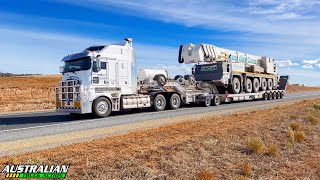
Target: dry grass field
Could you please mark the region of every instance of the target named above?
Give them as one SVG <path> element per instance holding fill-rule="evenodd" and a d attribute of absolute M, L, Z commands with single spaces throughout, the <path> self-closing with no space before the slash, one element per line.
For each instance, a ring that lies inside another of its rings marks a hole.
<path fill-rule="evenodd" d="M 38 75 L 36 76 L 26 76 L 4 77 L 0 77 L 0 112 L 26 111 L 53 109 L 55 108 L 55 88 L 62 77 L 59 75 Z M 306 87 L 295 85 L 290 85 L 288 88 L 288 92 L 312 91 L 316 90 L 320 90 L 320 87 Z"/>
<path fill-rule="evenodd" d="M 198 121 L 193 121 L 147 130 L 135 132 L 125 135 L 113 137 L 31 153 L 8 157 L 0 157 L 0 164 L 35 163 L 53 164 L 57 163 L 70 164 L 68 179 L 199 179 L 203 180 L 220 179 L 303 179 L 318 180 L 320 176 L 320 99 L 315 100 L 305 100 L 291 105 L 287 105 L 270 109 L 222 116 L 208 117 Z"/>
<path fill-rule="evenodd" d="M 55 88 L 62 77 L 59 75 L 38 75 L 36 76 L 26 76 L 4 77 L 0 77 L 0 112 L 23 111 L 42 110 L 47 109 L 51 109 L 55 108 Z"/>

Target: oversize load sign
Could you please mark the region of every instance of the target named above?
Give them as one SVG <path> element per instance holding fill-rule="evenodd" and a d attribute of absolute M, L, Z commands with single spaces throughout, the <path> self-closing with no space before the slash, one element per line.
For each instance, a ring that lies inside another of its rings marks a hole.
<path fill-rule="evenodd" d="M 43 179 L 41 178 L 50 179 L 65 179 L 69 168 L 69 165 L 32 165 L 28 164 L 24 165 L 22 164 L 20 165 L 5 165 L 2 171 L 2 172 L 5 176 L 5 178 L 30 178 L 37 179 L 35 178 Z"/>

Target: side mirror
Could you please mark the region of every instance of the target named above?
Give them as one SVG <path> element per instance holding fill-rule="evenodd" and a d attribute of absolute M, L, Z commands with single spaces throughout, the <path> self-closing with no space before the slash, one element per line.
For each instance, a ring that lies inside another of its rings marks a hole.
<path fill-rule="evenodd" d="M 97 61 L 93 61 L 93 69 L 92 67 L 93 72 L 99 72 L 101 69 L 101 64 L 99 59 L 95 60 Z"/>
<path fill-rule="evenodd" d="M 60 73 L 63 73 L 64 71 L 64 66 L 60 66 L 59 69 Z"/>

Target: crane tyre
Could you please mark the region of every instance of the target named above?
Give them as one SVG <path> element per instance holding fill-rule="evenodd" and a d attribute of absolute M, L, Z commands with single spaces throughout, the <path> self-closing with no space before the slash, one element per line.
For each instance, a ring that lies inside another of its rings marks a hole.
<path fill-rule="evenodd" d="M 267 89 L 267 82 L 265 78 L 262 78 L 261 81 L 261 88 L 260 86 L 261 91 L 266 91 Z"/>
<path fill-rule="evenodd" d="M 251 93 L 253 88 L 252 86 L 252 82 L 251 79 L 247 78 L 246 80 L 245 91 L 247 93 Z"/>
<path fill-rule="evenodd" d="M 233 93 L 235 94 L 239 94 L 241 91 L 241 83 L 238 77 L 233 77 L 232 82 L 232 87 L 231 88 Z"/>
<path fill-rule="evenodd" d="M 260 87 L 259 79 L 258 78 L 254 78 L 253 81 L 252 85 L 253 89 L 252 87 L 254 93 L 258 92 Z"/>
<path fill-rule="evenodd" d="M 189 85 L 195 85 L 196 83 L 196 81 L 194 75 L 185 75 L 184 78 L 187 82 L 188 80 Z"/>
<path fill-rule="evenodd" d="M 273 88 L 273 80 L 271 79 L 267 79 L 267 90 L 272 90 Z"/>

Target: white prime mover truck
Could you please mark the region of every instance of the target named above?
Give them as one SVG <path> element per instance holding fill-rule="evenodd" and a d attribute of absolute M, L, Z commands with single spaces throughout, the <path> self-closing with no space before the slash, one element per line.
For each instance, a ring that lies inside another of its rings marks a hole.
<path fill-rule="evenodd" d="M 270 88 L 265 90 L 254 92 L 240 92 L 236 94 L 229 93 L 227 90 L 222 93 L 218 81 L 212 78 L 202 79 L 197 76 L 197 66 L 202 66 L 198 57 L 197 64 L 195 68 L 194 75 L 178 76 L 173 80 L 169 80 L 167 70 L 146 69 L 142 69 L 136 75 L 136 67 L 135 50 L 132 46 L 132 38 L 126 38 L 124 42 L 102 46 L 92 46 L 79 53 L 72 54 L 67 56 L 61 60 L 65 64 L 59 68 L 63 78 L 56 89 L 56 110 L 59 112 L 67 112 L 71 114 L 92 114 L 98 117 L 106 117 L 113 111 L 119 111 L 128 109 L 154 107 L 155 110 L 160 111 L 167 109 L 176 109 L 185 104 L 201 104 L 205 106 L 218 105 L 222 102 L 227 102 L 258 99 L 275 99 L 284 97 L 288 76 L 282 76 L 276 83 L 277 76 L 270 75 L 276 84 Z M 213 60 L 199 68 L 206 72 L 214 71 L 220 67 L 212 67 L 212 62 L 217 63 L 221 63 Z M 179 63 L 189 63 L 194 60 L 188 60 L 186 55 L 183 52 L 183 46 L 180 46 Z M 188 55 L 191 52 L 185 51 Z"/>

